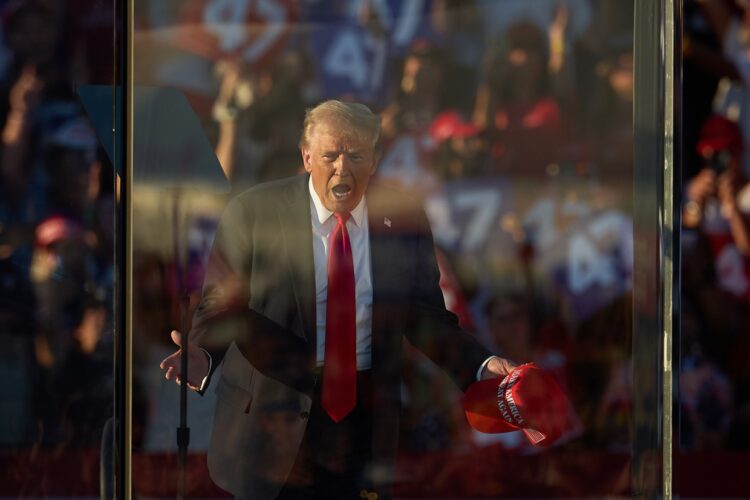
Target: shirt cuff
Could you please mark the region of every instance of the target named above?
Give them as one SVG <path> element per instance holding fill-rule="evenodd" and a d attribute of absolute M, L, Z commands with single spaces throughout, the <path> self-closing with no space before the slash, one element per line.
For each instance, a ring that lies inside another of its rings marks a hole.
<path fill-rule="evenodd" d="M 480 366 L 476 374 L 476 380 L 479 381 L 481 380 L 482 373 L 489 362 L 491 360 L 498 357 L 493 355 L 493 356 L 488 357 Z"/>
<path fill-rule="evenodd" d="M 203 393 L 206 387 L 209 377 L 211 373 L 212 363 L 212 358 L 208 352 L 202 348 L 201 349 L 206 356 L 208 361 L 209 366 L 208 371 L 205 376 L 202 380 L 200 385 L 197 392 Z"/>

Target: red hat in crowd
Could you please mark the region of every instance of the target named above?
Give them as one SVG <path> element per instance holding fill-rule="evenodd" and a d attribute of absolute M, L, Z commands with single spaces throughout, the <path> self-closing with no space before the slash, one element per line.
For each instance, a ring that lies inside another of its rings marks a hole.
<path fill-rule="evenodd" d="M 56 215 L 46 219 L 37 226 L 35 233 L 35 244 L 40 247 L 47 247 L 62 241 L 79 236 L 82 232 L 80 226 L 71 220 Z"/>
<path fill-rule="evenodd" d="M 448 139 L 456 137 L 461 138 L 471 137 L 480 133 L 480 129 L 472 122 L 468 120 L 464 121 L 459 113 L 453 110 L 449 110 L 441 113 L 434 119 L 430 126 L 430 134 L 434 141 L 438 144 Z"/>
<path fill-rule="evenodd" d="M 710 115 L 704 122 L 701 128 L 699 140 L 696 146 L 697 152 L 702 156 L 706 158 L 710 157 L 713 153 L 721 151 L 728 151 L 733 154 L 739 154 L 743 151 L 744 146 L 741 129 L 737 123 L 721 115 Z"/>
<path fill-rule="evenodd" d="M 567 398 L 553 376 L 533 363 L 528 363 L 515 368 L 503 379 L 490 379 L 477 382 L 468 387 L 464 400 L 464 407 L 467 419 L 472 427 L 480 432 L 491 433 L 501 433 L 522 430 L 533 445 L 548 446 L 577 425 L 571 411 Z"/>

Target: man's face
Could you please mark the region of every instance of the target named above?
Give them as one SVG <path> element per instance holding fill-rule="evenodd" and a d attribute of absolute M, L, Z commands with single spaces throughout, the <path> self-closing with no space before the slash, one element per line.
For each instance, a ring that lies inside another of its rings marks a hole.
<path fill-rule="evenodd" d="M 377 158 L 374 149 L 373 139 L 365 132 L 338 121 L 327 120 L 319 123 L 313 128 L 307 147 L 302 147 L 302 154 L 305 170 L 310 173 L 314 189 L 325 207 L 333 212 L 347 213 L 355 208 L 365 193 L 371 177 L 376 170 Z"/>

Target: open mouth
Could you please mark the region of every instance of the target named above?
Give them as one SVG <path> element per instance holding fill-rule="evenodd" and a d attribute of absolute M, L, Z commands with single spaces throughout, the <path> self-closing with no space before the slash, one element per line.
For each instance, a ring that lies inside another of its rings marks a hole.
<path fill-rule="evenodd" d="M 333 196 L 338 200 L 343 200 L 349 197 L 352 193 L 352 188 L 349 186 L 344 184 L 340 184 L 333 187 L 332 190 Z"/>

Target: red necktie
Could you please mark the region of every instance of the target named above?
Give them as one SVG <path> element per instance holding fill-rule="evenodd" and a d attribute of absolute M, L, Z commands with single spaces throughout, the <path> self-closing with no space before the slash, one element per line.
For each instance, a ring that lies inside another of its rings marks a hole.
<path fill-rule="evenodd" d="M 346 222 L 350 214 L 335 214 L 337 224 L 330 237 L 329 244 L 325 350 L 321 404 L 334 421 L 339 422 L 354 408 L 356 400 L 356 352 L 355 347 L 356 335 L 355 281 L 352 251 L 346 226 Z"/>

